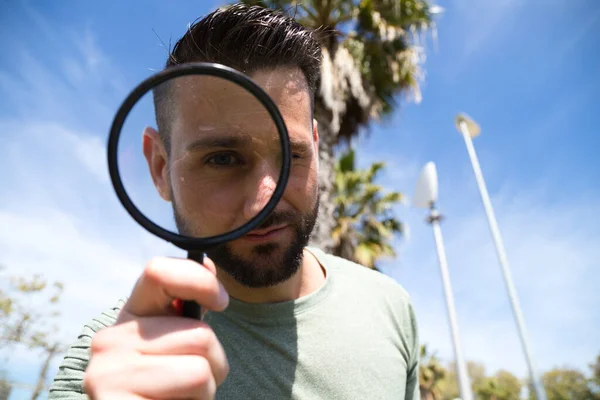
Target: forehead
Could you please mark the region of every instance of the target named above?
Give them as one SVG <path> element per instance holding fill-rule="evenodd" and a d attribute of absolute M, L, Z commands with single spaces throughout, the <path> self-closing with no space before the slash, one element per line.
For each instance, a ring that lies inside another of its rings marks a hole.
<path fill-rule="evenodd" d="M 283 68 L 270 71 L 259 71 L 252 75 L 252 79 L 267 92 L 267 93 L 274 101 L 282 113 L 299 120 L 305 119 L 310 124 L 312 124 L 312 119 L 310 93 L 304 74 L 298 68 Z"/>
<path fill-rule="evenodd" d="M 204 76 L 188 76 L 179 78 L 171 82 L 174 117 L 173 133 L 183 139 L 190 135 L 197 136 L 206 133 L 217 133 L 222 131 L 251 133 L 258 130 L 262 131 L 269 130 L 276 135 L 276 127 L 270 115 L 259 100 L 239 85 L 221 78 Z M 312 118 L 310 96 L 304 75 L 299 69 L 281 68 L 268 71 L 259 71 L 250 76 L 269 96 L 276 104 L 286 124 L 290 136 L 297 140 L 310 139 L 312 132 Z"/>

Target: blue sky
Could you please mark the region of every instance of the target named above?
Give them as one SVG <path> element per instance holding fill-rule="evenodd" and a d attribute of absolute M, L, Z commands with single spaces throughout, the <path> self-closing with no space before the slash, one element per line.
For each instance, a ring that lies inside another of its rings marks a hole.
<path fill-rule="evenodd" d="M 458 0 L 439 2 L 446 12 L 439 18 L 437 47 L 429 35 L 421 104 L 404 103 L 397 113 L 372 127 L 370 134 L 360 139 L 360 165 L 383 159 L 388 164 L 380 183 L 411 196 L 420 168 L 428 161 L 436 162 L 440 181 L 440 208 L 447 218 L 442 225 L 466 358 L 483 362 L 490 372 L 503 367 L 525 377 L 526 369 L 487 224 L 464 144 L 453 123 L 456 113 L 465 111 L 480 123 L 483 134 L 474 140 L 504 239 L 523 310 L 534 355 L 540 369 L 566 365 L 584 369 L 600 351 L 600 296 L 596 291 L 600 277 L 600 230 L 597 223 L 600 212 L 600 163 L 594 153 L 599 146 L 600 56 L 597 50 L 600 33 L 600 5 L 597 1 L 483 0 L 477 2 Z M 141 231 L 120 206 L 109 182 L 105 159 L 105 144 L 113 113 L 130 89 L 163 65 L 167 52 L 160 42 L 174 42 L 191 22 L 222 2 L 181 1 L 175 4 L 158 1 L 134 2 L 64 2 L 19 1 L 3 2 L 0 8 L 0 125 L 3 141 L 0 154 L 5 166 L 0 197 L 0 262 L 14 272 L 39 272 L 65 283 L 61 336 L 71 342 L 85 322 L 128 292 L 147 259 L 158 254 L 180 255 L 179 251 Z M 410 235 L 397 241 L 398 259 L 384 263 L 383 269 L 410 292 L 418 314 L 422 340 L 447 361 L 452 354 L 440 277 L 431 230 L 423 221 L 425 213 L 406 205 L 398 208 L 399 216 L 409 225 Z M 10 374 L 16 380 L 33 383 L 38 363 L 35 353 L 18 352 Z M 26 398 L 26 391 L 16 391 L 12 398 Z"/>

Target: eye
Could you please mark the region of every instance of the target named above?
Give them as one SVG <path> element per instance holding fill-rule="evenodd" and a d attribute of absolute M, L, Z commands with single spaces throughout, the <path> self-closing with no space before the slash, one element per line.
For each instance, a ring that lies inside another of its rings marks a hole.
<path fill-rule="evenodd" d="M 219 153 L 211 156 L 206 160 L 206 164 L 212 164 L 216 166 L 228 166 L 236 164 L 241 164 L 241 161 L 234 155 L 230 153 Z"/>
<path fill-rule="evenodd" d="M 292 153 L 292 159 L 298 159 L 296 160 L 304 159 L 308 156 L 304 153 L 298 152 L 294 152 L 296 153 Z"/>

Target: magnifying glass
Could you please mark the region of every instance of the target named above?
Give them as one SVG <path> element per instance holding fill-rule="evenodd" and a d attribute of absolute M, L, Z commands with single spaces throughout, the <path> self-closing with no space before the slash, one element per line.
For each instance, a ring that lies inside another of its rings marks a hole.
<path fill-rule="evenodd" d="M 240 242 L 240 251 L 251 251 L 252 246 L 267 245 L 271 232 L 265 222 L 278 203 L 286 187 L 291 163 L 289 137 L 284 121 L 276 105 L 266 92 L 245 74 L 226 66 L 212 63 L 190 63 L 164 70 L 143 81 L 127 97 L 117 112 L 112 124 L 108 144 L 108 161 L 110 177 L 118 198 L 129 214 L 147 231 L 186 251 L 189 258 L 202 264 L 206 250 L 235 241 Z M 192 301 L 183 301 L 183 316 L 201 319 L 201 306 Z"/>

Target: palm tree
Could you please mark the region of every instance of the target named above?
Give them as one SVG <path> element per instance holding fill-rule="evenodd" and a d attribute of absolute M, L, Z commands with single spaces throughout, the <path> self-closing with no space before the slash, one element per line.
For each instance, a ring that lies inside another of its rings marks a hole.
<path fill-rule="evenodd" d="M 519 400 L 522 385 L 520 380 L 510 372 L 501 370 L 497 372 L 494 376 L 487 377 L 473 385 L 474 392 L 476 393 L 478 399 L 485 400 Z"/>
<path fill-rule="evenodd" d="M 421 400 L 441 400 L 443 397 L 440 386 L 440 382 L 445 378 L 446 371 L 434 354 L 429 354 L 425 345 L 422 345 L 420 349 L 419 378 L 419 384 L 421 396 Z"/>
<path fill-rule="evenodd" d="M 342 142 L 348 142 L 373 120 L 388 114 L 396 108 L 399 95 L 404 95 L 411 100 L 420 101 L 419 84 L 422 78 L 421 67 L 424 58 L 420 43 L 419 34 L 434 26 L 432 17 L 436 9 L 423 0 L 242 0 L 247 4 L 256 4 L 285 11 L 305 26 L 315 30 L 322 45 L 323 61 L 318 92 L 315 101 L 315 117 L 319 123 L 320 141 L 320 163 L 319 182 L 321 189 L 321 212 L 312 239 L 312 243 L 330 252 L 333 246 L 332 232 L 335 225 L 334 214 L 333 183 L 336 145 Z"/>
<path fill-rule="evenodd" d="M 402 201 L 402 194 L 396 192 L 382 193 L 383 188 L 374 183 L 378 173 L 384 167 L 384 163 L 374 163 L 366 170 L 356 170 L 355 165 L 355 151 L 350 149 L 339 157 L 334 167 L 335 177 L 333 190 L 334 200 L 334 218 L 335 224 L 332 232 L 333 244 L 333 254 L 349 259 L 372 269 L 376 269 L 376 261 L 386 256 L 395 257 L 395 252 L 391 244 L 394 235 L 402 232 L 402 225 L 393 215 L 392 206 Z"/>

